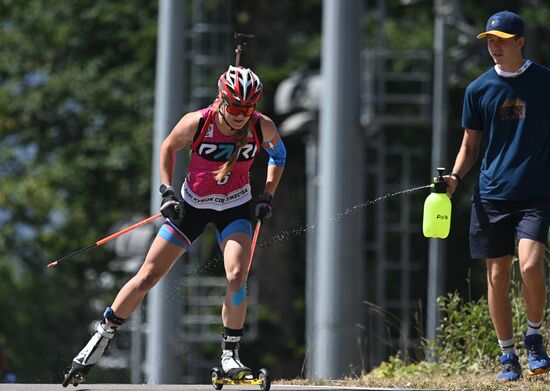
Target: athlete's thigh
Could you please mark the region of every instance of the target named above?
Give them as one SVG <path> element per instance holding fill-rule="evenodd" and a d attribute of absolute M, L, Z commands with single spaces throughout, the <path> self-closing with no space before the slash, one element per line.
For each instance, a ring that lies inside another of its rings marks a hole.
<path fill-rule="evenodd" d="M 184 202 L 182 203 L 184 210 L 184 217 L 177 219 L 166 219 L 160 229 L 147 256 L 144 266 L 146 270 L 151 268 L 161 270 L 163 267 L 167 272 L 173 264 L 189 247 L 201 234 L 209 220 L 210 214 L 210 210 L 203 210 L 195 208 Z"/>
<path fill-rule="evenodd" d="M 148 252 L 145 260 L 138 272 L 138 275 L 153 274 L 159 278 L 166 274 L 181 255 L 185 252 L 185 248 L 167 241 L 166 239 L 159 235 L 154 240 Z"/>
<path fill-rule="evenodd" d="M 248 264 L 250 249 L 252 230 L 250 219 L 250 203 L 245 204 L 216 213 L 215 221 L 217 240 L 224 255 L 224 263 L 227 273 L 235 267 L 240 268 Z"/>
<path fill-rule="evenodd" d="M 244 233 L 250 238 L 252 235 L 252 230 L 250 212 L 250 204 L 249 202 L 239 206 L 218 212 L 217 212 L 213 221 L 216 228 L 216 234 L 218 243 L 223 252 L 224 251 L 225 245 L 229 237 L 236 233 Z"/>
<path fill-rule="evenodd" d="M 166 219 L 159 231 L 158 235 L 167 241 L 184 249 L 187 250 L 191 245 L 202 233 L 207 224 L 212 220 L 213 211 L 208 209 L 201 209 L 195 208 L 183 201 L 184 215 L 182 218 L 174 219 Z"/>
<path fill-rule="evenodd" d="M 236 269 L 247 270 L 250 257 L 251 238 L 249 234 L 244 232 L 235 232 L 230 235 L 222 242 L 220 246 L 222 250 L 226 272 L 231 272 Z"/>

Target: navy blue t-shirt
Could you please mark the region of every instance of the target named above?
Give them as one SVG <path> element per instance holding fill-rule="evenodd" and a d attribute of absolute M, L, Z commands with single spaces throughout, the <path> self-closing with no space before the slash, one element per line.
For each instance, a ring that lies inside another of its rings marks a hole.
<path fill-rule="evenodd" d="M 550 196 L 550 69 L 532 63 L 523 73 L 516 77 L 500 77 L 492 67 L 471 83 L 466 90 L 461 124 L 464 128 L 485 132 L 485 149 L 482 161 L 480 174 L 476 190 L 481 198 L 488 199 L 518 201 Z"/>

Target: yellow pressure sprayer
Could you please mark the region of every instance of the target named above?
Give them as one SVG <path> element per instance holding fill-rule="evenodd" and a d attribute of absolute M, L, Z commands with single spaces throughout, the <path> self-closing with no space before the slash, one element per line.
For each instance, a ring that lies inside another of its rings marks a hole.
<path fill-rule="evenodd" d="M 446 168 L 437 168 L 439 175 L 438 177 L 434 177 L 431 186 L 431 193 L 426 199 L 424 204 L 423 223 L 423 233 L 425 237 L 432 238 L 439 238 L 443 239 L 448 236 L 450 229 L 452 207 L 450 198 L 446 193 L 447 185 L 443 177 L 443 174 Z"/>

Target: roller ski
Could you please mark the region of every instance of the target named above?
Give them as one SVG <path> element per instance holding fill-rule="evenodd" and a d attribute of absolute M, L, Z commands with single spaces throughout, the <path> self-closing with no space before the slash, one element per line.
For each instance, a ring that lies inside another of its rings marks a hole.
<path fill-rule="evenodd" d="M 240 360 L 239 353 L 240 341 L 243 333 L 243 329 L 232 329 L 224 327 L 222 342 L 221 367 L 216 367 L 212 369 L 211 374 L 212 385 L 216 390 L 220 390 L 225 385 L 260 385 L 262 390 L 269 391 L 271 383 L 268 370 L 263 368 L 258 372 L 258 376 L 254 377 L 251 369 L 242 364 Z"/>
<path fill-rule="evenodd" d="M 67 370 L 64 375 L 64 379 L 62 383 L 62 387 L 66 387 L 70 384 L 76 387 L 85 380 L 85 377 L 91 368 L 91 366 L 87 367 L 79 364 L 73 361 L 72 367 Z"/>
<path fill-rule="evenodd" d="M 86 376 L 92 368 L 99 360 L 103 355 L 114 335 L 118 326 L 122 325 L 125 320 L 115 316 L 111 308 L 107 307 L 104 316 L 104 320 L 97 325 L 96 331 L 86 345 L 77 355 L 73 360 L 71 367 L 65 372 L 62 386 L 66 387 L 70 384 L 76 387 L 85 380 Z"/>
<path fill-rule="evenodd" d="M 271 378 L 268 370 L 264 368 L 260 369 L 256 377 L 253 376 L 251 371 L 239 372 L 239 373 L 236 379 L 235 376 L 231 376 L 222 369 L 218 367 L 213 367 L 211 373 L 211 379 L 214 389 L 221 390 L 224 385 L 259 385 L 262 391 L 269 391 L 271 384 Z"/>

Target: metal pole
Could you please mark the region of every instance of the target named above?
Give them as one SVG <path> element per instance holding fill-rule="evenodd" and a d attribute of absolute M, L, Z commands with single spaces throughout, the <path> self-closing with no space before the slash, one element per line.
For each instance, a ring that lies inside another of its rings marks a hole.
<path fill-rule="evenodd" d="M 440 167 L 446 167 L 447 155 L 447 146 L 448 118 L 447 105 L 448 99 L 446 73 L 446 27 L 445 23 L 446 15 L 446 0 L 436 0 L 435 5 L 434 54 L 433 113 L 432 154 L 431 159 L 433 168 Z M 435 338 L 440 315 L 437 306 L 437 298 L 444 293 L 444 266 L 445 242 L 439 239 L 429 239 L 429 266 L 427 308 L 427 337 L 431 340 Z"/>
<path fill-rule="evenodd" d="M 316 253 L 317 233 L 317 206 L 318 178 L 317 157 L 318 153 L 317 136 L 317 130 L 312 128 L 318 126 L 317 120 L 314 126 L 310 125 L 309 135 L 305 137 L 306 151 L 306 169 L 307 191 L 307 227 L 309 228 L 307 232 L 306 255 L 306 359 L 306 373 L 310 373 L 313 369 L 311 357 L 314 337 L 314 328 L 315 320 L 314 316 L 315 294 L 315 288 L 316 280 L 314 274 L 317 261 Z"/>
<path fill-rule="evenodd" d="M 131 377 L 131 382 L 134 384 L 142 384 L 142 332 L 141 328 L 142 322 L 142 313 L 143 313 L 141 305 L 139 305 L 131 316 L 131 346 L 130 355 Z"/>
<path fill-rule="evenodd" d="M 350 368 L 360 367 L 360 347 L 358 342 L 361 335 L 358 325 L 364 320 L 363 267 L 363 235 L 361 213 L 344 213 L 363 200 L 363 158 L 362 137 L 359 125 L 359 79 L 360 60 L 359 29 L 360 1 L 323 0 L 323 31 L 322 68 L 323 88 L 327 92 L 322 100 L 320 128 L 318 214 L 319 229 L 316 250 L 318 260 L 315 273 L 314 339 L 311 349 L 312 368 L 308 376 L 315 378 L 339 378 L 350 374 Z"/>
<path fill-rule="evenodd" d="M 158 213 L 161 199 L 158 190 L 160 184 L 159 163 L 159 153 L 161 143 L 182 115 L 183 101 L 183 59 L 184 49 L 183 30 L 184 11 L 186 7 L 186 1 L 180 0 L 160 0 L 159 5 L 158 34 L 157 43 L 157 60 L 155 102 L 155 113 L 152 164 L 151 197 L 151 212 Z M 147 383 L 152 384 L 157 384 L 177 382 L 177 372 L 173 355 L 173 339 L 176 335 L 177 327 L 177 301 L 178 293 L 175 289 L 178 278 L 177 274 L 178 268 L 174 267 L 151 291 L 148 296 L 147 316 L 148 320 L 147 361 Z M 181 170 L 175 172 L 175 177 L 182 177 Z M 181 164 L 177 164 L 177 168 L 183 168 Z"/>

